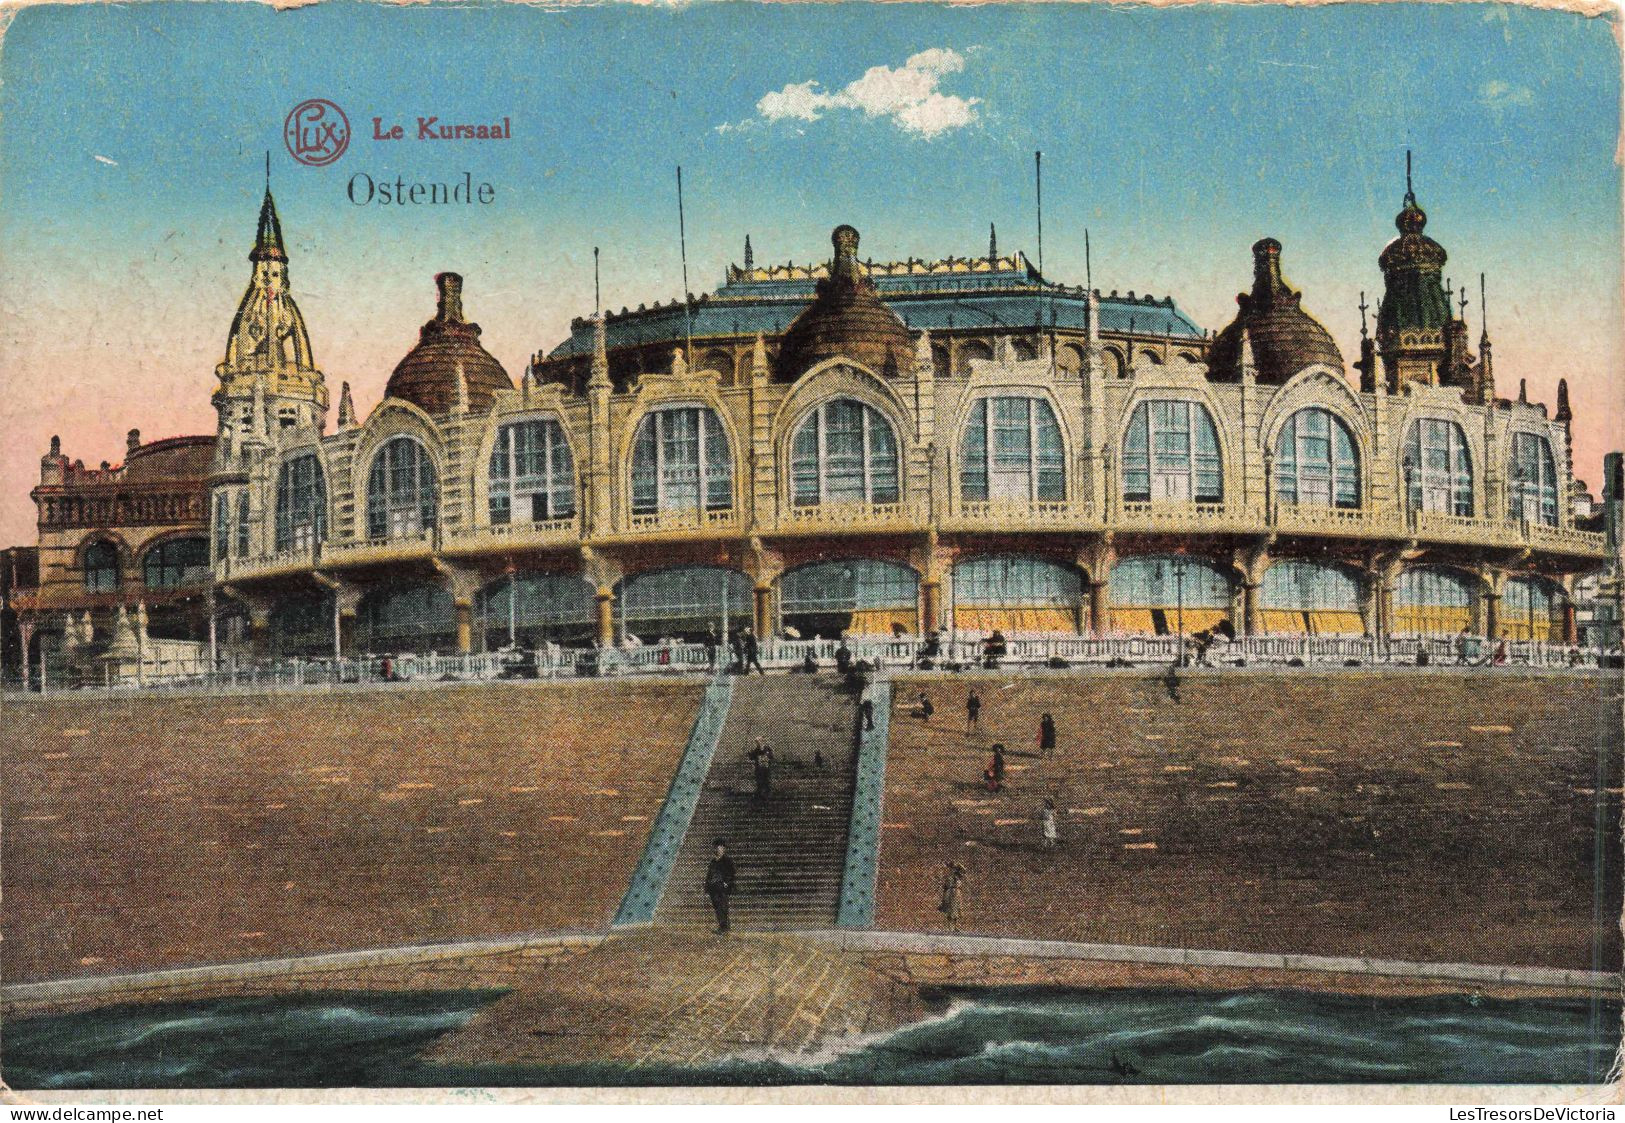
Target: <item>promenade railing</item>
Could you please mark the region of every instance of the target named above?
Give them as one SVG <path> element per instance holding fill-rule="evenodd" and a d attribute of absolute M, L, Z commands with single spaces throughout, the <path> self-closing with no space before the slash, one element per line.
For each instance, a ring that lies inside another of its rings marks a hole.
<path fill-rule="evenodd" d="M 700 675 L 732 669 L 733 656 L 726 644 L 714 650 L 696 643 L 667 643 L 615 648 L 510 649 L 474 654 L 411 653 L 257 660 L 227 656 L 211 668 L 205 659 L 147 660 L 141 674 L 110 683 L 60 665 L 48 669 L 45 692 L 213 691 L 226 692 L 297 690 L 398 683 L 478 683 L 502 680 L 651 675 Z M 1214 640 L 1203 649 L 1185 637 L 1184 666 L 1450 667 L 1503 665 L 1526 668 L 1597 667 L 1606 653 L 1539 641 L 1491 641 L 1478 637 L 1372 637 L 1268 635 Z M 984 637 L 944 637 L 933 643 L 911 637 L 863 637 L 844 641 L 848 660 L 890 670 L 1172 665 L 1180 655 L 1179 636 L 1015 634 L 992 646 Z M 837 666 L 842 640 L 774 638 L 761 643 L 758 659 L 766 670 L 792 670 L 811 662 L 822 670 Z M 36 693 L 41 685 L 36 671 L 30 685 Z M 5 689 L 20 689 L 14 680 Z"/>

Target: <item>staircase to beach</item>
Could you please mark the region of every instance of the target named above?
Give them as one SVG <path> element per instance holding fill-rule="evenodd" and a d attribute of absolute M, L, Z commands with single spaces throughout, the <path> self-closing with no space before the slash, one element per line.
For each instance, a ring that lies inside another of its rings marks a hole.
<path fill-rule="evenodd" d="M 654 918 L 656 924 L 683 926 L 715 925 L 703 884 L 716 837 L 726 838 L 737 869 L 736 890 L 731 903 L 731 926 L 739 931 L 831 927 L 837 920 L 853 797 L 855 762 L 854 732 L 856 703 L 834 674 L 738 678 L 724 728 L 686 835 Z M 746 755 L 760 735 L 774 750 L 772 793 L 765 805 L 755 803 L 752 763 Z M 823 756 L 822 768 L 814 764 L 815 752 Z"/>

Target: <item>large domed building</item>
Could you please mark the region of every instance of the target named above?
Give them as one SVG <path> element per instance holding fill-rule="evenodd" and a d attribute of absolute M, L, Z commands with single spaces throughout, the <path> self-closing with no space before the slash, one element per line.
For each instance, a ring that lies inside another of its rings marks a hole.
<path fill-rule="evenodd" d="M 1489 336 L 1481 329 L 1475 355 L 1439 277 L 1445 257 L 1408 190 L 1396 240 L 1380 253 L 1384 292 L 1375 340 L 1363 334 L 1354 368 L 1282 275 L 1280 242 L 1260 239 L 1235 320 L 1210 337 L 1168 298 L 1058 284 L 990 236 L 986 254 L 882 262 L 860 259 L 858 230 L 838 226 L 828 262 L 758 266 L 752 244 L 711 293 L 575 318 L 565 339 L 534 353 L 515 382 L 463 316 L 461 276 L 440 273 L 438 307 L 367 417 L 358 415 L 346 383 L 330 428 L 325 383 L 289 288 L 280 223 L 267 193 L 253 253 L 251 282 L 219 368 L 208 481 L 208 553 L 216 642 L 263 655 L 489 650 L 508 645 L 606 646 L 688 637 L 747 620 L 764 637 L 1141 637 L 1212 629 L 1242 636 L 1571 638 L 1573 578 L 1602 564 L 1606 545 L 1575 517 L 1566 383 L 1555 409 L 1497 393 Z M 94 580 L 64 553 L 61 582 Z"/>

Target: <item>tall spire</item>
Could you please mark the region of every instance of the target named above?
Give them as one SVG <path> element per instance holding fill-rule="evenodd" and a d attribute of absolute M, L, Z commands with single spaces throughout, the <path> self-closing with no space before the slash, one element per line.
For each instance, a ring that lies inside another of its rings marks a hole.
<path fill-rule="evenodd" d="M 750 235 L 747 234 L 745 240 L 743 263 L 743 267 L 747 272 L 753 270 L 754 266 L 754 258 Z"/>
<path fill-rule="evenodd" d="M 355 425 L 355 417 L 353 401 L 350 386 L 347 380 L 341 383 L 341 394 L 338 415 L 338 423 L 340 427 L 348 429 Z"/>
<path fill-rule="evenodd" d="M 997 260 L 998 254 L 995 225 L 990 222 L 989 245 L 988 255 L 990 262 Z"/>
<path fill-rule="evenodd" d="M 1568 424 L 1572 419 L 1567 379 L 1560 377 L 1557 390 L 1556 409 L 1554 418 L 1558 423 Z"/>
<path fill-rule="evenodd" d="M 285 263 L 287 259 L 280 222 L 269 186 L 269 166 L 267 157 L 267 172 L 266 185 L 259 217 L 255 245 L 249 256 L 251 261 L 276 261 Z"/>

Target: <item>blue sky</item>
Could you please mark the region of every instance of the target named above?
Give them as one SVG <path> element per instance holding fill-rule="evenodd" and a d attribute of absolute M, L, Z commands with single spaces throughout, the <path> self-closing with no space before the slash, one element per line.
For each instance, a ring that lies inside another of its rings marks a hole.
<path fill-rule="evenodd" d="M 1381 290 L 1375 263 L 1403 194 L 1404 149 L 1416 150 L 1417 190 L 1478 322 L 1476 274 L 1488 272 L 1499 372 L 1549 400 L 1559 374 L 1569 375 L 1580 411 L 1618 399 L 1620 296 L 1619 53 L 1605 19 L 1472 4 L 1150 8 L 1077 4 L 975 6 L 715 3 L 676 7 L 387 6 L 334 2 L 281 12 L 248 3 L 82 5 L 24 10 L 0 46 L 0 292 L 6 312 L 0 421 L 24 448 L 0 463 L 0 537 L 26 535 L 25 491 L 50 432 L 75 433 L 71 455 L 117 457 L 123 430 L 208 431 L 213 370 L 243 284 L 267 147 L 299 299 L 329 381 L 350 380 L 365 410 L 432 309 L 432 273 L 450 267 L 466 274 L 467 307 L 510 372 L 563 337 L 569 318 L 592 310 L 591 246 L 602 245 L 606 304 L 672 299 L 680 291 L 673 167 L 685 166 L 691 288 L 711 288 L 750 232 L 760 262 L 825 258 L 830 227 L 851 221 L 874 258 L 982 253 L 989 221 L 998 223 L 1001 247 L 1034 250 L 1032 150 L 1045 151 L 1045 257 L 1052 277 L 1083 281 L 1083 227 L 1090 228 L 1097 286 L 1172 295 L 1204 326 L 1221 328 L 1250 277 L 1249 245 L 1266 234 L 1284 242 L 1286 274 L 1353 357 L 1359 292 Z M 488 208 L 355 208 L 343 191 L 352 174 L 441 181 L 468 170 L 498 191 Z M 922 51 L 959 60 L 924 79 L 964 122 L 927 135 L 868 94 L 841 94 L 877 66 L 888 85 Z M 327 169 L 295 165 L 280 143 L 285 113 L 310 95 L 338 101 L 355 127 L 349 152 Z M 450 121 L 513 118 L 514 140 L 489 144 L 371 141 L 371 116 L 410 125 L 420 112 Z M 765 119 L 762 98 L 811 81 L 825 101 L 816 119 Z M 1616 414 L 1603 426 L 1581 417 L 1581 474 L 1620 440 Z"/>

